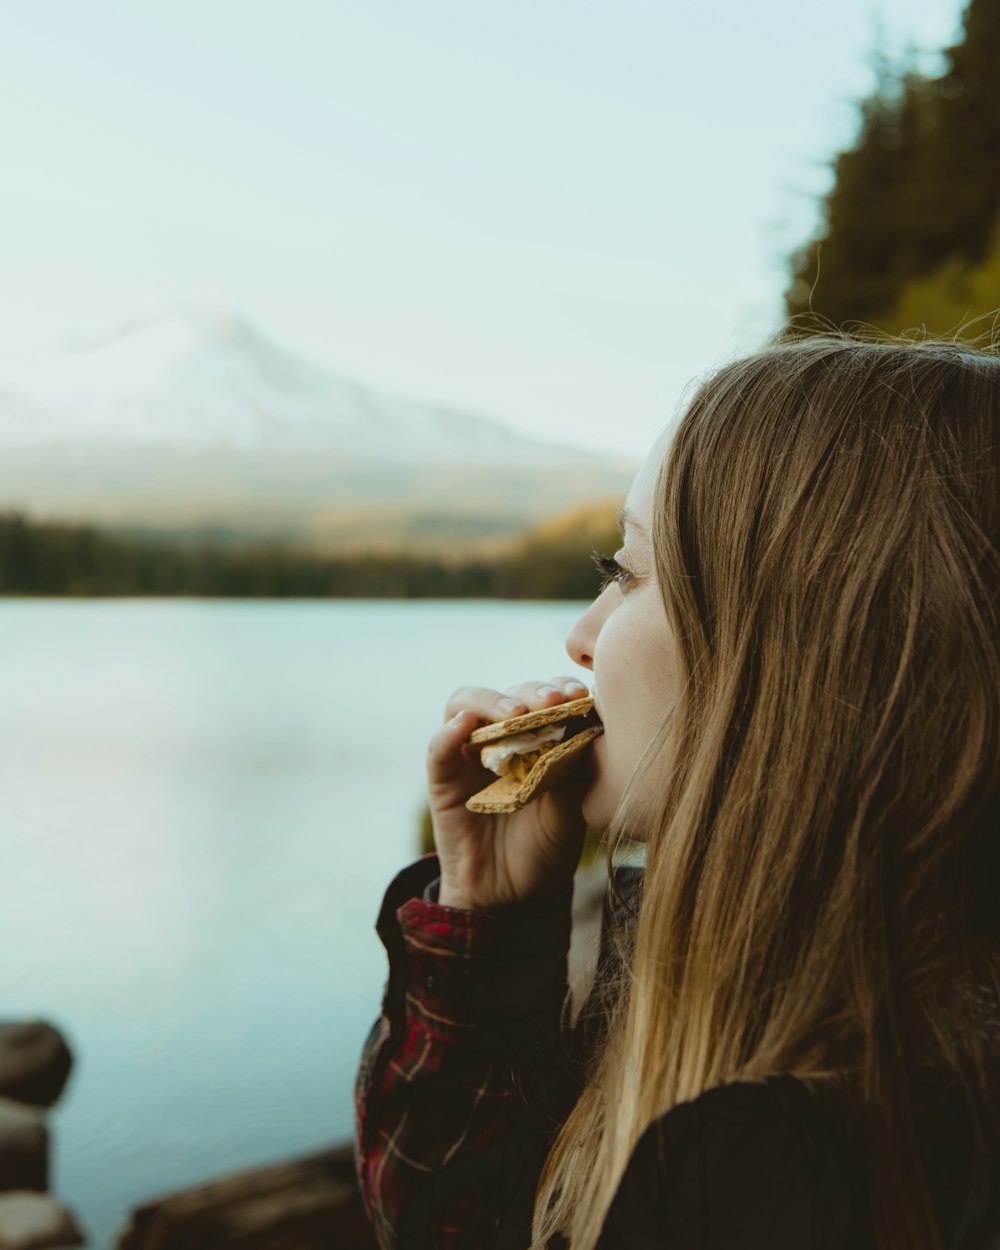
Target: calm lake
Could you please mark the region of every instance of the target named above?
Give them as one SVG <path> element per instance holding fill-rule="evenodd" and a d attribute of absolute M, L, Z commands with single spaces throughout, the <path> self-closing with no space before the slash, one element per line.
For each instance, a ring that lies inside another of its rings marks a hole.
<path fill-rule="evenodd" d="M 432 602 L 29 601 L 0 602 L 0 949 L 0 1017 L 49 1019 L 65 1032 L 77 1060 L 68 1089 L 52 1114 L 52 1188 L 83 1222 L 91 1250 L 110 1250 L 130 1208 L 146 1199 L 242 1167 L 286 1159 L 348 1139 L 352 1130 L 352 1083 L 361 1045 L 378 1008 L 386 963 L 373 926 L 385 884 L 416 855 L 425 744 L 453 687 L 470 682 L 503 687 L 519 679 L 578 672 L 564 654 L 563 639 L 583 605 Z"/>

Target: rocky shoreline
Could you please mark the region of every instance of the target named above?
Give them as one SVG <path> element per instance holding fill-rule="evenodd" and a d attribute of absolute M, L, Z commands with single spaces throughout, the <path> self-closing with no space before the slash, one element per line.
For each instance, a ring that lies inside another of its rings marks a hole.
<path fill-rule="evenodd" d="M 378 1250 L 377 1240 L 366 1217 L 356 1179 L 352 1144 L 348 1143 L 301 1159 L 236 1173 L 144 1204 L 134 1211 L 130 1225 L 118 1242 L 117 1250 L 330 1250 Z M 585 994 L 596 959 L 601 909 L 607 886 L 606 866 L 601 862 L 578 872 L 574 888 L 573 925 L 568 974 L 577 1001 Z"/>
<path fill-rule="evenodd" d="M 117 1240 L 117 1250 L 330 1250 L 379 1250 L 366 1217 L 356 1179 L 352 1144 L 347 1143 L 298 1159 L 234 1173 L 142 1204 L 133 1210 L 129 1224 Z M 50 1142 L 45 1113 L 62 1094 L 72 1066 L 72 1053 L 58 1030 L 46 1022 L 0 1022 L 0 1250 L 63 1250 L 88 1244 L 75 1215 L 48 1191 Z M 574 895 L 574 920 L 569 962 L 570 983 L 579 1002 L 593 969 L 606 876 L 602 864 L 578 873 Z"/>
<path fill-rule="evenodd" d="M 379 1250 L 364 1210 L 355 1175 L 352 1144 L 346 1144 L 300 1159 L 236 1173 L 138 1206 L 117 1243 L 119 1250 L 325 1250 L 334 1244 L 340 1250 Z M 46 1115 L 63 1092 L 73 1064 L 70 1050 L 60 1031 L 44 1021 L 0 1022 L 0 1250 L 67 1250 L 87 1244 L 85 1234 L 73 1212 L 49 1192 L 50 1140 Z"/>
<path fill-rule="evenodd" d="M 84 1245 L 84 1237 L 73 1213 L 48 1192 L 50 1139 L 45 1112 L 60 1098 L 72 1066 L 72 1053 L 59 1031 L 45 1021 L 0 1022 L 0 1250 L 53 1250 Z"/>
<path fill-rule="evenodd" d="M 379 1250 L 365 1213 L 355 1175 L 352 1145 L 348 1144 L 297 1160 L 237 1173 L 143 1205 L 134 1211 L 130 1225 L 118 1242 L 118 1250 L 327 1250 Z"/>

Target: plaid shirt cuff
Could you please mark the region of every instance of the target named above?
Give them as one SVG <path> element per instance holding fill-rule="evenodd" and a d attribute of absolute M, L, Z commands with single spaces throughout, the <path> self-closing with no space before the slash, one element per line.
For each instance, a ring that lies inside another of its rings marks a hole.
<path fill-rule="evenodd" d="M 468 910 L 445 907 L 433 900 L 438 872 L 437 856 L 427 856 L 399 874 L 388 890 L 378 928 L 391 959 L 394 948 L 404 958 L 406 1015 L 439 1041 L 469 1043 L 478 1029 L 487 1025 L 491 1044 L 496 1045 L 499 1031 L 513 1030 L 543 1009 L 560 1007 L 566 990 L 566 957 L 570 937 L 572 884 L 549 899 L 487 910 Z"/>
<path fill-rule="evenodd" d="M 533 1191 L 546 1147 L 577 1092 L 568 1077 L 562 1043 L 561 1014 L 566 991 L 566 952 L 569 940 L 571 887 L 545 901 L 478 912 L 441 907 L 429 888 L 440 873 L 436 856 L 428 856 L 401 872 L 388 888 L 377 926 L 390 960 L 382 1014 L 366 1044 L 356 1089 L 358 1174 L 367 1209 L 384 1250 L 434 1246 L 438 1250 L 465 1250 L 494 1245 L 501 1222 L 513 1220 L 518 1244 L 527 1244 Z"/>

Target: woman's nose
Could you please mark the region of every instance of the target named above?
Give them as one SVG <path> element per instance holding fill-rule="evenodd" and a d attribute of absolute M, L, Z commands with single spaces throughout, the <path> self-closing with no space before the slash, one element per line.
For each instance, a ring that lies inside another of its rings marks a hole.
<path fill-rule="evenodd" d="M 595 645 L 602 626 L 610 610 L 609 596 L 615 593 L 615 587 L 607 587 L 588 607 L 571 628 L 566 640 L 566 650 L 571 659 L 580 666 L 592 670 Z"/>

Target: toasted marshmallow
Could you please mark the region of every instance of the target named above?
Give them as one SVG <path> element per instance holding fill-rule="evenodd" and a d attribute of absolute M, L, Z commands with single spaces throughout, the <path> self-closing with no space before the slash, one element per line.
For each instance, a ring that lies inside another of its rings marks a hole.
<path fill-rule="evenodd" d="M 545 744 L 561 742 L 565 735 L 565 725 L 549 725 L 536 730 L 514 735 L 494 744 L 483 747 L 480 756 L 483 766 L 501 777 L 510 771 L 513 759 L 536 751 Z"/>

